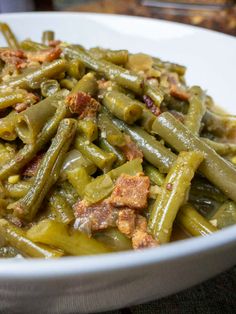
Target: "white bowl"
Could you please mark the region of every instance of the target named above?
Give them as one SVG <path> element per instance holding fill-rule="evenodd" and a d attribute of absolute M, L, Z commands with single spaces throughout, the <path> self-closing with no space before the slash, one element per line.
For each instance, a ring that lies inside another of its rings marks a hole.
<path fill-rule="evenodd" d="M 148 249 L 137 252 L 116 253 L 102 256 L 80 257 L 70 257 L 57 260 L 0 260 L 0 313 L 87 313 L 118 308 L 140 303 L 159 298 L 174 293 L 198 283 L 225 270 L 236 263 L 236 225 L 208 237 L 190 239 L 176 242 L 154 249 Z M 214 32 L 179 24 L 143 18 L 94 14 L 62 13 L 1 14 L 1 20 L 9 23 L 20 40 L 29 37 L 36 40 L 40 40 L 42 31 L 46 29 L 56 30 L 56 38 L 76 43 L 80 43 L 88 47 L 97 45 L 114 48 L 126 48 L 133 52 L 142 51 L 161 57 L 166 60 L 178 62 L 188 66 L 187 80 L 191 84 L 199 84 L 209 92 L 223 108 L 236 114 L 235 106 L 236 102 L 235 71 L 236 42 L 235 38 Z M 0 46 L 4 44 L 1 37 Z"/>

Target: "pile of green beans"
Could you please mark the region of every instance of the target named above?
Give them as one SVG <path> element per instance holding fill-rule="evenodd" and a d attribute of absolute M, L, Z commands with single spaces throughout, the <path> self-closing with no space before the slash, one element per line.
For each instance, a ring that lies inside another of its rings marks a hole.
<path fill-rule="evenodd" d="M 53 31 L 47 30 L 42 33 L 42 43 L 28 39 L 19 42 L 7 23 L 0 23 L 0 32 L 6 40 L 6 46 L 0 50 L 0 258 L 20 256 L 24 258 L 59 258 L 63 256 L 77 256 L 107 253 L 146 247 L 163 245 L 171 241 L 174 229 L 181 228 L 185 237 L 207 236 L 223 228 L 236 223 L 236 117 L 218 112 L 212 99 L 200 86 L 187 86 L 184 76 L 186 71 L 184 66 L 144 54 L 132 54 L 127 50 L 114 50 L 97 47 L 86 50 L 83 46 L 58 41 Z M 138 208 L 136 198 L 145 197 L 144 208 Z M 148 188 L 141 190 L 139 184 L 145 183 Z M 116 197 L 123 200 L 116 203 Z M 46 58 L 49 54 L 51 62 Z"/>

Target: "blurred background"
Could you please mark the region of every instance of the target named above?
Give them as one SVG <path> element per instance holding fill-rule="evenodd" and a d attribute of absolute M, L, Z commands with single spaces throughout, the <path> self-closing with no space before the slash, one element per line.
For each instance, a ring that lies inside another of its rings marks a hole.
<path fill-rule="evenodd" d="M 117 14 L 124 14 L 142 16 L 168 20 L 199 26 L 215 30 L 236 36 L 236 0 L 170 0 L 172 1 L 161 0 L 80 0 L 0 0 L 0 13 L 9 12 L 36 11 L 63 11 L 86 12 L 112 13 Z"/>

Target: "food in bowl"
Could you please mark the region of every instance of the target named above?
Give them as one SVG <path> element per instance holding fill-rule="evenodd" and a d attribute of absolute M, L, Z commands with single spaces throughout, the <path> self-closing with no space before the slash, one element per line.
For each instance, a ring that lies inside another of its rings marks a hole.
<path fill-rule="evenodd" d="M 110 50 L 97 47 L 89 49 L 55 40 L 53 31 L 44 31 L 42 44 L 28 39 L 18 42 L 8 25 L 1 23 L 1 29 L 9 47 L 0 49 L 1 71 L 0 94 L 0 248 L 0 256 L 5 257 L 21 256 L 50 258 L 63 256 L 97 254 L 132 249 L 139 249 L 163 245 L 171 241 L 176 230 L 180 228 L 186 236 L 205 236 L 236 222 L 236 171 L 235 167 L 236 145 L 236 118 L 219 112 L 211 97 L 199 86 L 189 87 L 184 80 L 186 68 L 142 53 L 131 54 L 126 50 Z"/>

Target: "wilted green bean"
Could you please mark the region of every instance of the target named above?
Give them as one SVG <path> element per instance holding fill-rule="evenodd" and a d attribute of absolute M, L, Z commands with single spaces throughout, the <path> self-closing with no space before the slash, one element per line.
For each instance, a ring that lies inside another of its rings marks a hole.
<path fill-rule="evenodd" d="M 17 119 L 18 119 L 18 114 L 16 111 L 12 110 L 6 117 L 0 119 L 0 138 L 1 138 L 8 141 L 12 141 L 16 139 L 17 135 L 15 128 Z"/>
<path fill-rule="evenodd" d="M 180 122 L 176 119 L 169 113 L 165 112 L 160 115 L 155 121 L 153 125 L 153 132 L 158 134 L 168 143 L 172 146 L 178 151 L 188 150 L 201 151 L 204 155 L 204 160 L 201 165 L 199 169 L 208 179 L 208 180 L 214 184 L 226 194 L 230 198 L 236 202 L 236 171 L 235 167 L 226 161 L 220 156 L 209 146 L 200 139 L 194 135 Z"/>
<path fill-rule="evenodd" d="M 90 183 L 92 179 L 88 174 L 85 168 L 84 167 L 80 167 L 69 171 L 67 171 L 67 176 L 68 180 L 72 185 L 75 189 L 79 196 L 82 198 L 84 197 L 84 193 L 86 185 Z"/>
<path fill-rule="evenodd" d="M 13 91 L 7 92 L 1 92 L 0 95 L 0 110 L 5 108 L 10 107 L 18 103 L 21 103 L 25 101 L 27 94 L 28 93 L 24 90 L 19 90 L 21 89 Z"/>
<path fill-rule="evenodd" d="M 234 143 L 228 143 L 218 142 L 211 140 L 207 138 L 203 138 L 202 136 L 201 140 L 203 141 L 212 148 L 220 155 L 236 154 L 236 144 Z"/>
<path fill-rule="evenodd" d="M 128 51 L 126 50 L 115 50 L 103 49 L 99 47 L 94 47 L 96 48 L 92 48 L 89 50 L 89 54 L 90 54 L 96 59 L 103 59 L 108 61 L 117 65 L 124 65 L 127 63 L 128 59 Z"/>
<path fill-rule="evenodd" d="M 76 121 L 72 119 L 65 119 L 60 122 L 56 136 L 53 139 L 51 145 L 48 150 L 45 154 L 41 162 L 33 183 L 30 189 L 26 195 L 15 203 L 12 204 L 11 207 L 13 209 L 16 216 L 22 217 L 30 222 L 34 218 L 44 198 L 49 190 L 52 186 L 57 180 L 60 173 L 60 169 L 65 157 L 65 155 L 73 139 L 76 129 Z"/>
<path fill-rule="evenodd" d="M 51 40 L 52 42 L 55 38 L 55 34 L 54 31 L 48 30 L 47 30 L 43 32 L 42 36 L 42 40 L 43 44 L 48 45 Z"/>
<path fill-rule="evenodd" d="M 15 199 L 19 199 L 25 196 L 31 187 L 32 183 L 32 181 L 30 180 L 22 180 L 17 183 L 13 184 L 6 182 L 4 185 L 6 198 L 7 197 Z"/>
<path fill-rule="evenodd" d="M 152 209 L 148 224 L 151 232 L 157 241 L 161 244 L 169 242 L 171 234 L 174 221 L 180 207 L 184 203 L 186 196 L 186 194 L 190 186 L 191 181 L 199 165 L 203 159 L 203 154 L 199 152 L 181 152 L 166 177 L 164 182 L 162 186 L 162 193 L 158 195 L 158 196 Z"/>
<path fill-rule="evenodd" d="M 95 239 L 99 240 L 98 241 L 103 243 L 110 247 L 115 251 L 121 251 L 128 250 L 132 249 L 132 245 L 131 240 L 122 233 L 116 228 L 109 228 L 109 229 L 99 232 L 98 232 L 93 235 Z"/>
<path fill-rule="evenodd" d="M 17 249 L 23 254 L 26 256 L 30 257 L 51 258 L 58 258 L 62 256 L 63 252 L 46 246 L 37 244 L 33 242 L 28 238 L 26 234 L 21 228 L 17 227 L 11 223 L 4 219 L 0 219 L 0 234 L 9 244 Z"/>
<path fill-rule="evenodd" d="M 87 139 L 91 142 L 95 141 L 98 137 L 98 130 L 97 123 L 96 119 L 92 118 L 85 118 L 83 119 L 79 119 L 77 123 L 78 131 L 82 133 L 86 138 Z"/>
<path fill-rule="evenodd" d="M 50 80 L 43 81 L 40 86 L 41 92 L 41 93 L 44 97 L 48 97 L 53 95 L 58 92 L 59 92 L 60 88 L 60 86 L 57 80 L 50 79 Z"/>
<path fill-rule="evenodd" d="M 20 44 L 19 44 L 21 49 L 28 51 L 34 51 L 43 50 L 48 48 L 47 45 L 45 45 L 41 43 L 35 42 L 31 40 L 26 39 L 26 40 L 20 42 Z"/>
<path fill-rule="evenodd" d="M 2 33 L 10 48 L 17 49 L 19 48 L 19 44 L 16 38 L 8 24 L 4 23 L 0 23 L 0 30 Z"/>
<path fill-rule="evenodd" d="M 125 163 L 126 162 L 126 158 L 120 149 L 112 145 L 104 138 L 100 138 L 99 141 L 99 147 L 100 147 L 105 151 L 109 153 L 113 153 L 116 157 L 117 160 L 116 161 L 114 164 L 115 167 L 117 167 Z"/>
<path fill-rule="evenodd" d="M 151 182 L 159 186 L 161 186 L 164 182 L 165 178 L 163 174 L 156 168 L 151 165 L 152 164 L 145 163 L 144 166 L 144 171 L 146 175 L 150 178 Z"/>
<path fill-rule="evenodd" d="M 67 71 L 68 75 L 76 79 L 77 80 L 81 79 L 85 74 L 85 67 L 83 63 L 79 60 L 73 60 L 68 62 L 68 66 Z"/>
<path fill-rule="evenodd" d="M 216 225 L 217 227 L 221 229 L 232 225 L 236 224 L 236 203 L 231 201 L 226 200 L 220 207 L 211 219 L 210 221 Z"/>
<path fill-rule="evenodd" d="M 89 72 L 80 79 L 73 88 L 72 91 L 73 92 L 83 92 L 90 95 L 91 97 L 95 97 L 97 95 L 98 89 L 98 84 L 94 73 L 90 72 Z"/>
<path fill-rule="evenodd" d="M 147 83 L 145 83 L 144 86 L 144 94 L 149 97 L 151 98 L 151 99 L 157 107 L 161 107 L 160 106 L 164 98 L 164 94 L 161 90 L 161 89 L 154 88 L 154 87 Z"/>

